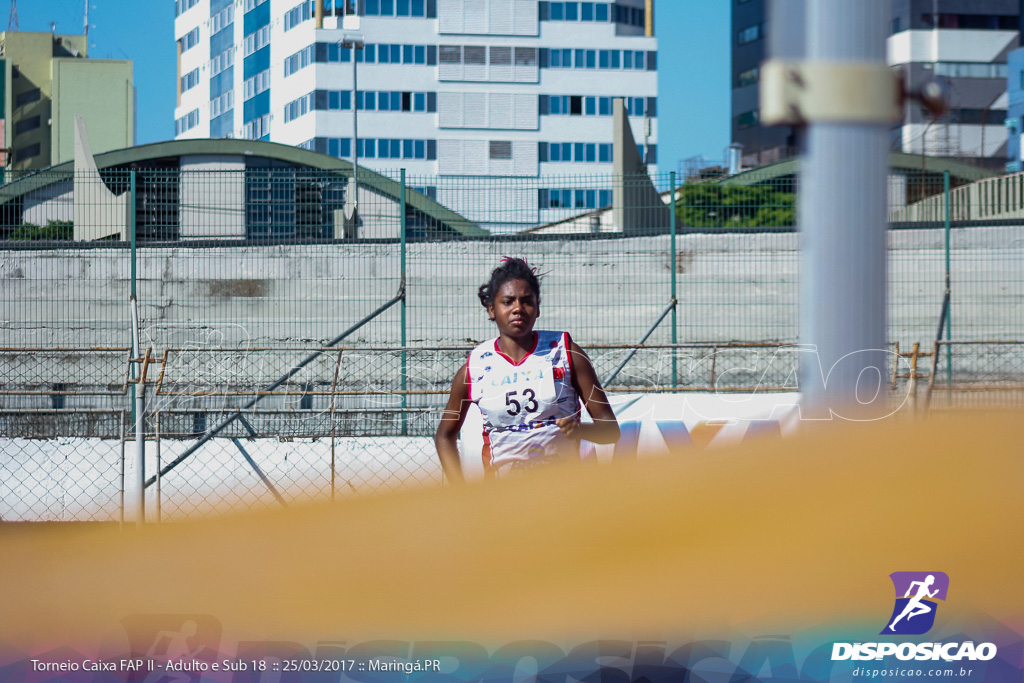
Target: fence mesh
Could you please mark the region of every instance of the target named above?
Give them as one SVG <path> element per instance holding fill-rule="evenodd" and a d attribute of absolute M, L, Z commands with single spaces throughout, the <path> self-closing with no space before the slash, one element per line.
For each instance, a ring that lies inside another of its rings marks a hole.
<path fill-rule="evenodd" d="M 541 327 L 568 329 L 589 354 L 610 392 L 797 390 L 800 189 L 793 171 L 757 172 L 674 184 L 671 177 L 560 176 L 483 178 L 417 177 L 360 170 L 358 187 L 348 170 L 321 170 L 253 158 L 238 168 L 116 168 L 80 174 L 41 172 L 11 179 L 0 188 L 0 446 L 0 519 L 120 519 L 125 445 L 133 439 L 134 384 L 142 364 L 132 362 L 132 296 L 137 300 L 141 348 L 150 350 L 144 423 L 149 475 L 194 447 L 194 452 L 147 487 L 147 495 L 166 520 L 204 516 L 211 510 L 287 504 L 418 486 L 441 481 L 431 440 L 452 377 L 473 345 L 494 333 L 475 291 L 503 256 L 523 256 L 543 274 Z M 927 353 L 940 341 L 934 365 L 922 354 L 917 374 L 933 408 L 1023 403 L 1024 293 L 1024 177 L 903 170 L 890 174 L 888 338 L 905 353 L 916 342 Z M 893 402 L 905 398 L 911 373 L 893 369 Z M 948 272 L 947 326 L 940 330 Z M 230 418 L 230 423 L 197 448 L 201 439 Z"/>
<path fill-rule="evenodd" d="M 2 449 L 0 460 L 0 521 L 87 521 L 114 522 L 121 520 L 123 483 L 123 431 L 129 419 L 123 410 L 35 410 L 23 409 L 0 409 L 0 442 Z"/>

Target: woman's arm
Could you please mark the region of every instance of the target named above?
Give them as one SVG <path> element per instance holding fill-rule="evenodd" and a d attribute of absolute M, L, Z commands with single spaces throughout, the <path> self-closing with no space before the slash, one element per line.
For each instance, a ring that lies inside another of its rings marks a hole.
<path fill-rule="evenodd" d="M 457 444 L 457 440 L 460 430 L 465 419 L 470 401 L 469 392 L 469 387 L 466 381 L 467 368 L 464 364 L 454 377 L 447 404 L 442 414 L 441 420 L 435 435 L 435 445 L 442 468 L 449 481 L 456 484 L 463 483 L 464 479 Z"/>
<path fill-rule="evenodd" d="M 556 422 L 566 436 L 575 439 L 581 439 L 600 444 L 614 443 L 619 439 L 620 431 L 616 418 L 589 358 L 575 342 L 570 340 L 570 349 L 572 368 L 572 383 L 592 418 L 594 423 L 582 424 L 576 416 L 558 419 Z"/>

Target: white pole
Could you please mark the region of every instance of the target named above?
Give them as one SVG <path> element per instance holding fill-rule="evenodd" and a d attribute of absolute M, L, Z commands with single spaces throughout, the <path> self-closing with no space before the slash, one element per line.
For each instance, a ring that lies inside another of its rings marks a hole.
<path fill-rule="evenodd" d="M 817 353 L 803 353 L 799 372 L 805 405 L 811 412 L 804 415 L 825 418 L 870 419 L 880 414 L 887 397 L 886 263 L 888 123 L 813 121 L 807 126 L 805 159 L 802 165 L 800 203 L 801 257 L 800 296 L 800 342 Z M 807 4 L 807 60 L 817 62 L 884 65 L 887 28 L 891 15 L 889 0 L 809 0 Z"/>
<path fill-rule="evenodd" d="M 145 522 L 145 444 L 144 435 L 145 385 L 143 381 L 139 381 L 135 390 L 135 440 L 136 444 L 135 473 L 132 484 L 132 494 L 129 498 L 132 510 L 129 519 L 134 519 L 136 525 L 141 527 Z M 133 356 L 137 364 L 133 373 L 136 378 L 141 377 L 141 339 L 137 299 L 133 296 L 130 300 L 131 304 L 131 309 L 133 344 Z"/>

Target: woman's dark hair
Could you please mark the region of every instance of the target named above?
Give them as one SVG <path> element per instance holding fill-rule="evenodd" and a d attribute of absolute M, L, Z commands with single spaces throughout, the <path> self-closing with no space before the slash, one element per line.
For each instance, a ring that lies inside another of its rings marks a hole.
<path fill-rule="evenodd" d="M 538 305 L 540 301 L 540 283 L 535 268 L 531 267 L 524 259 L 516 258 L 505 258 L 498 267 L 492 271 L 489 281 L 479 287 L 478 294 L 481 303 L 485 308 L 492 304 L 498 292 L 504 283 L 510 280 L 519 279 L 524 280 L 536 296 Z"/>

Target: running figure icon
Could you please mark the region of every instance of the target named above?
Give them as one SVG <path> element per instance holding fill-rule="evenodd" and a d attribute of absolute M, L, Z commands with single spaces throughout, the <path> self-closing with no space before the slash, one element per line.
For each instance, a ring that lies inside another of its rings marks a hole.
<path fill-rule="evenodd" d="M 935 583 L 935 576 L 930 574 L 922 581 L 917 581 L 911 582 L 903 598 L 910 598 L 901 613 L 892 622 L 888 628 L 891 631 L 895 632 L 895 626 L 904 616 L 908 621 L 913 617 L 929 613 L 933 610 L 932 606 L 923 602 L 923 598 L 933 598 L 939 591 L 938 587 L 930 592 L 929 588 Z M 915 586 L 917 587 L 915 595 L 910 597 L 911 592 L 915 591 Z"/>

